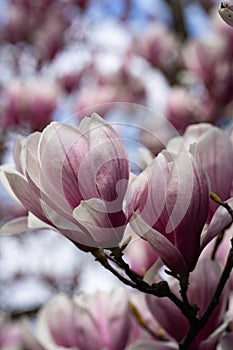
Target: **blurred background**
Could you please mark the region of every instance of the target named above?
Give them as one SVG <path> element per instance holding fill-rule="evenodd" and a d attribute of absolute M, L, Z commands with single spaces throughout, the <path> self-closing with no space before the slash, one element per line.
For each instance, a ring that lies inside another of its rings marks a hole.
<path fill-rule="evenodd" d="M 32 132 L 41 130 L 53 120 L 66 121 L 78 124 L 83 117 L 95 111 L 108 121 L 116 123 L 121 136 L 136 141 L 128 146 L 133 171 L 137 172 L 144 166 L 136 148 L 139 143 L 156 155 L 171 137 L 184 131 L 187 126 L 194 123 L 211 122 L 223 128 L 231 127 L 233 114 L 233 28 L 224 23 L 218 14 L 219 1 L 211 0 L 61 0 L 0 0 L 0 163 L 13 163 L 13 144 L 18 135 L 27 135 Z M 10 312 L 14 315 L 33 312 L 53 295 L 62 291 L 72 295 L 80 291 L 94 292 L 97 288 L 108 289 L 118 283 L 109 273 L 105 272 L 86 254 L 78 251 L 67 239 L 55 232 L 39 231 L 34 233 L 26 232 L 19 235 L 0 237 L 0 309 Z M 24 208 L 0 188 L 0 225 L 25 214 Z"/>

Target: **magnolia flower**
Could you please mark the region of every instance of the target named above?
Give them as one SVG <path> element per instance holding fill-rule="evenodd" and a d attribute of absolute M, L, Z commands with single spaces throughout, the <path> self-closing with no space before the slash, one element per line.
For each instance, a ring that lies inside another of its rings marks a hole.
<path fill-rule="evenodd" d="M 189 287 L 187 292 L 190 303 L 198 305 L 199 307 L 198 315 L 202 315 L 212 297 L 221 274 L 221 269 L 217 263 L 208 259 L 200 259 L 196 268 L 190 276 Z M 189 328 L 189 324 L 187 320 L 183 315 L 171 301 L 163 298 L 156 298 L 151 296 L 147 296 L 148 305 L 155 318 L 164 330 L 166 335 L 172 340 L 178 343 L 184 338 Z M 195 338 L 189 348 L 191 350 L 201 349 L 210 350 L 216 349 L 216 345 L 219 337 L 226 327 L 227 320 L 224 325 L 224 314 L 226 311 L 229 294 L 229 290 L 228 285 L 226 285 L 221 296 L 220 301 L 205 325 Z M 178 295 L 179 293 L 179 285 L 178 281 L 174 281 L 172 288 L 173 292 Z"/>
<path fill-rule="evenodd" d="M 196 264 L 200 250 L 200 238 L 202 230 L 207 218 L 209 197 L 209 191 L 206 176 L 201 166 L 194 155 L 189 152 L 182 152 L 174 157 L 166 151 L 162 151 L 151 163 L 133 182 L 127 198 L 127 214 L 131 218 L 130 223 L 133 230 L 140 236 L 148 241 L 158 255 L 163 261 L 173 272 L 181 275 L 193 270 Z"/>
<path fill-rule="evenodd" d="M 221 17 L 228 25 L 233 26 L 233 4 L 229 4 L 225 2 L 222 2 L 220 7 L 219 9 L 219 13 Z"/>
<path fill-rule="evenodd" d="M 220 129 L 210 124 L 201 123 L 203 124 L 192 125 L 188 127 L 182 137 L 173 138 L 167 145 L 168 149 L 173 152 L 179 153 L 185 149 L 189 149 L 190 145 L 196 143 L 197 150 L 199 154 L 200 162 L 207 173 L 210 181 L 210 190 L 215 193 L 224 201 L 230 198 L 233 181 L 233 145 L 228 134 Z M 218 205 L 210 199 L 209 214 L 208 220 L 211 219 L 218 206 Z"/>
<path fill-rule="evenodd" d="M 64 123 L 54 122 L 44 129 L 43 133 L 37 132 L 32 134 L 25 139 L 21 139 L 16 143 L 14 152 L 16 167 L 3 166 L 2 171 L 8 185 L 27 210 L 37 218 L 37 222 L 30 220 L 31 214 L 29 216 L 29 227 L 52 227 L 60 231 L 78 245 L 82 245 L 85 250 L 94 247 L 116 247 L 123 237 L 125 221 L 125 216 L 122 210 L 122 203 L 126 191 L 129 175 L 129 164 L 125 150 L 115 130 L 97 115 L 90 117 L 83 120 L 78 128 Z M 8 225 L 1 230 L 6 230 L 14 232 L 14 226 Z M 21 219 L 21 225 L 24 229 L 25 219 Z"/>
<path fill-rule="evenodd" d="M 35 328 L 35 333 L 34 338 L 45 350 L 56 349 L 61 349 L 96 350 L 108 349 L 109 350 L 124 350 L 127 343 L 130 329 L 130 317 L 127 292 L 121 287 L 109 293 L 104 293 L 98 292 L 91 296 L 82 294 L 72 299 L 64 295 L 58 295 L 48 304 L 43 307 L 38 316 Z"/>

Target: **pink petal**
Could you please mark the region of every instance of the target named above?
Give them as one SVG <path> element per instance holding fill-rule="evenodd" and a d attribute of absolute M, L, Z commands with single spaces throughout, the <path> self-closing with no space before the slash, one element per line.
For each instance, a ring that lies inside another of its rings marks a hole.
<path fill-rule="evenodd" d="M 127 154 L 120 138 L 116 131 L 100 117 L 95 114 L 90 118 L 90 122 L 88 132 L 89 152 L 88 157 L 93 170 L 96 184 L 100 197 L 107 201 L 112 202 L 113 210 L 116 211 L 120 210 L 122 201 L 127 187 L 129 176 L 129 163 Z"/>
<path fill-rule="evenodd" d="M 84 227 L 85 227 L 92 239 L 91 242 L 88 235 L 82 242 L 78 241 L 77 242 L 88 246 L 95 247 L 109 248 L 118 246 L 123 236 L 125 228 L 124 221 L 121 226 L 115 227 L 112 224 L 104 201 L 95 198 L 86 201 L 82 201 L 78 207 L 74 209 L 73 214 L 74 218 Z"/>
<path fill-rule="evenodd" d="M 176 201 L 169 219 L 167 226 L 168 232 L 174 230 L 176 248 L 178 248 L 185 260 L 187 265 L 191 271 L 195 266 L 200 248 L 200 236 L 207 218 L 209 199 L 209 192 L 207 179 L 205 174 L 199 163 L 197 161 L 191 154 L 181 153 L 175 161 L 170 177 L 168 187 L 168 201 L 171 201 L 171 205 L 173 205 L 173 194 L 178 190 Z M 169 195 L 171 192 L 171 198 Z"/>
<path fill-rule="evenodd" d="M 80 132 L 78 128 L 65 124 L 57 122 L 52 122 L 43 132 L 40 139 L 39 150 L 40 166 L 43 177 L 48 181 L 53 191 L 58 193 L 61 197 L 66 198 L 72 208 L 74 208 L 80 201 L 82 197 L 79 190 L 78 179 L 78 170 L 83 158 L 87 151 L 87 140 Z"/>
<path fill-rule="evenodd" d="M 40 219 L 45 222 L 49 222 L 48 221 L 46 217 L 43 212 L 43 210 L 41 206 L 39 197 L 33 192 L 28 183 L 22 175 L 16 172 L 5 172 L 5 175 L 13 191 L 20 201 L 24 206 L 27 210 L 31 212 Z"/>
<path fill-rule="evenodd" d="M 220 206 L 216 211 L 209 225 L 207 230 L 202 237 L 201 246 L 202 249 L 215 237 L 224 229 L 229 225 L 231 224 L 232 220 L 231 216 L 230 215 L 226 209 Z M 227 202 L 231 207 L 233 210 L 233 198 L 232 198 L 227 201 Z"/>
<path fill-rule="evenodd" d="M 182 256 L 177 248 L 163 235 L 154 229 L 153 229 L 147 224 L 136 214 L 134 214 L 133 219 L 129 222 L 132 228 L 138 235 L 144 239 L 146 239 L 158 255 L 169 268 L 174 272 L 181 275 L 187 273 L 187 267 L 185 262 Z"/>
<path fill-rule="evenodd" d="M 198 149 L 200 157 L 201 162 L 209 177 L 211 186 L 210 190 L 218 195 L 223 201 L 229 198 L 233 179 L 233 146 L 229 137 L 221 130 L 213 126 L 198 142 Z M 212 201 L 210 203 L 211 209 L 210 216 L 211 218 L 217 207 L 217 204 Z"/>
<path fill-rule="evenodd" d="M 40 170 L 40 164 L 38 150 L 40 139 L 41 133 L 34 133 L 27 138 L 24 146 L 25 160 L 25 171 L 28 182 L 33 192 L 46 203 L 55 210 L 63 217 L 72 221 L 73 221 L 71 206 L 67 202 L 64 197 L 64 194 L 62 198 L 57 191 L 56 193 L 51 187 L 49 182 L 44 177 Z"/>

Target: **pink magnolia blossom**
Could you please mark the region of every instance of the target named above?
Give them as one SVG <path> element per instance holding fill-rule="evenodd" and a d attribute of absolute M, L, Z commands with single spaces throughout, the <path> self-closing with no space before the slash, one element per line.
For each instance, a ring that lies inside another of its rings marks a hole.
<path fill-rule="evenodd" d="M 130 223 L 133 230 L 140 236 L 148 241 L 158 255 L 163 261 L 172 271 L 181 275 L 193 270 L 196 264 L 200 250 L 200 238 L 202 230 L 207 218 L 209 197 L 209 191 L 206 176 L 201 166 L 193 154 L 186 152 L 182 152 L 176 156 L 173 156 L 165 150 L 159 154 L 145 170 L 133 181 L 131 189 L 127 199 L 127 212 L 131 219 Z"/>
<path fill-rule="evenodd" d="M 54 122 L 47 126 L 42 133 L 37 132 L 24 139 L 19 139 L 15 146 L 15 159 L 16 167 L 3 166 L 2 171 L 11 189 L 28 211 L 32 213 L 41 222 L 29 222 L 29 227 L 34 224 L 38 228 L 48 225 L 58 230 L 79 245 L 85 246 L 85 250 L 95 247 L 113 247 L 118 245 L 123 236 L 126 220 L 122 210 L 122 205 L 128 182 L 129 174 L 129 163 L 125 150 L 119 137 L 113 128 L 107 124 L 96 114 L 89 118 L 84 118 L 79 127 L 58 122 Z"/>
<path fill-rule="evenodd" d="M 82 294 L 72 299 L 64 295 L 58 295 L 48 304 L 43 307 L 38 316 L 35 328 L 35 340 L 46 350 L 50 350 L 52 345 L 53 348 L 88 350 L 101 350 L 105 348 L 109 350 L 124 350 L 127 343 L 131 324 L 129 310 L 127 292 L 121 287 L 109 293 L 98 292 L 93 295 L 86 295 Z"/>
<path fill-rule="evenodd" d="M 228 134 L 220 129 L 210 124 L 201 123 L 203 124 L 192 125 L 188 127 L 182 137 L 175 138 L 170 141 L 167 146 L 170 150 L 178 153 L 186 148 L 189 149 L 190 145 L 196 143 L 197 148 L 202 166 L 207 173 L 210 181 L 210 190 L 215 193 L 224 201 L 230 198 L 233 179 L 233 145 Z M 218 205 L 210 199 L 209 214 L 209 220 L 211 219 Z"/>
<path fill-rule="evenodd" d="M 196 268 L 190 276 L 190 281 L 188 291 L 188 296 L 190 303 L 198 305 L 200 308 L 198 312 L 199 316 L 203 313 L 212 297 L 221 274 L 221 269 L 217 263 L 208 259 L 200 259 Z M 186 334 L 189 328 L 189 324 L 187 320 L 183 315 L 171 301 L 163 298 L 156 298 L 151 296 L 147 296 L 148 304 L 154 316 L 166 333 L 173 341 L 180 342 Z M 224 326 L 224 315 L 226 311 L 229 294 L 229 289 L 227 284 L 224 289 L 219 303 L 210 317 L 207 323 L 195 338 L 189 348 L 191 350 L 215 350 L 219 337 L 227 325 Z M 179 284 L 176 280 L 173 285 L 172 289 L 178 296 L 179 292 Z"/>

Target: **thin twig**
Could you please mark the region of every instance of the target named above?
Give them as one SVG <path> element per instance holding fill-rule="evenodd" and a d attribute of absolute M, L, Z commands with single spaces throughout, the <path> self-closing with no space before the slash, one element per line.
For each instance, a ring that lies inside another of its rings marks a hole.
<path fill-rule="evenodd" d="M 165 0 L 166 2 L 170 7 L 172 12 L 173 18 L 174 28 L 181 40 L 185 40 L 187 37 L 188 36 L 185 22 L 185 17 L 183 11 L 182 5 L 180 0 Z"/>

